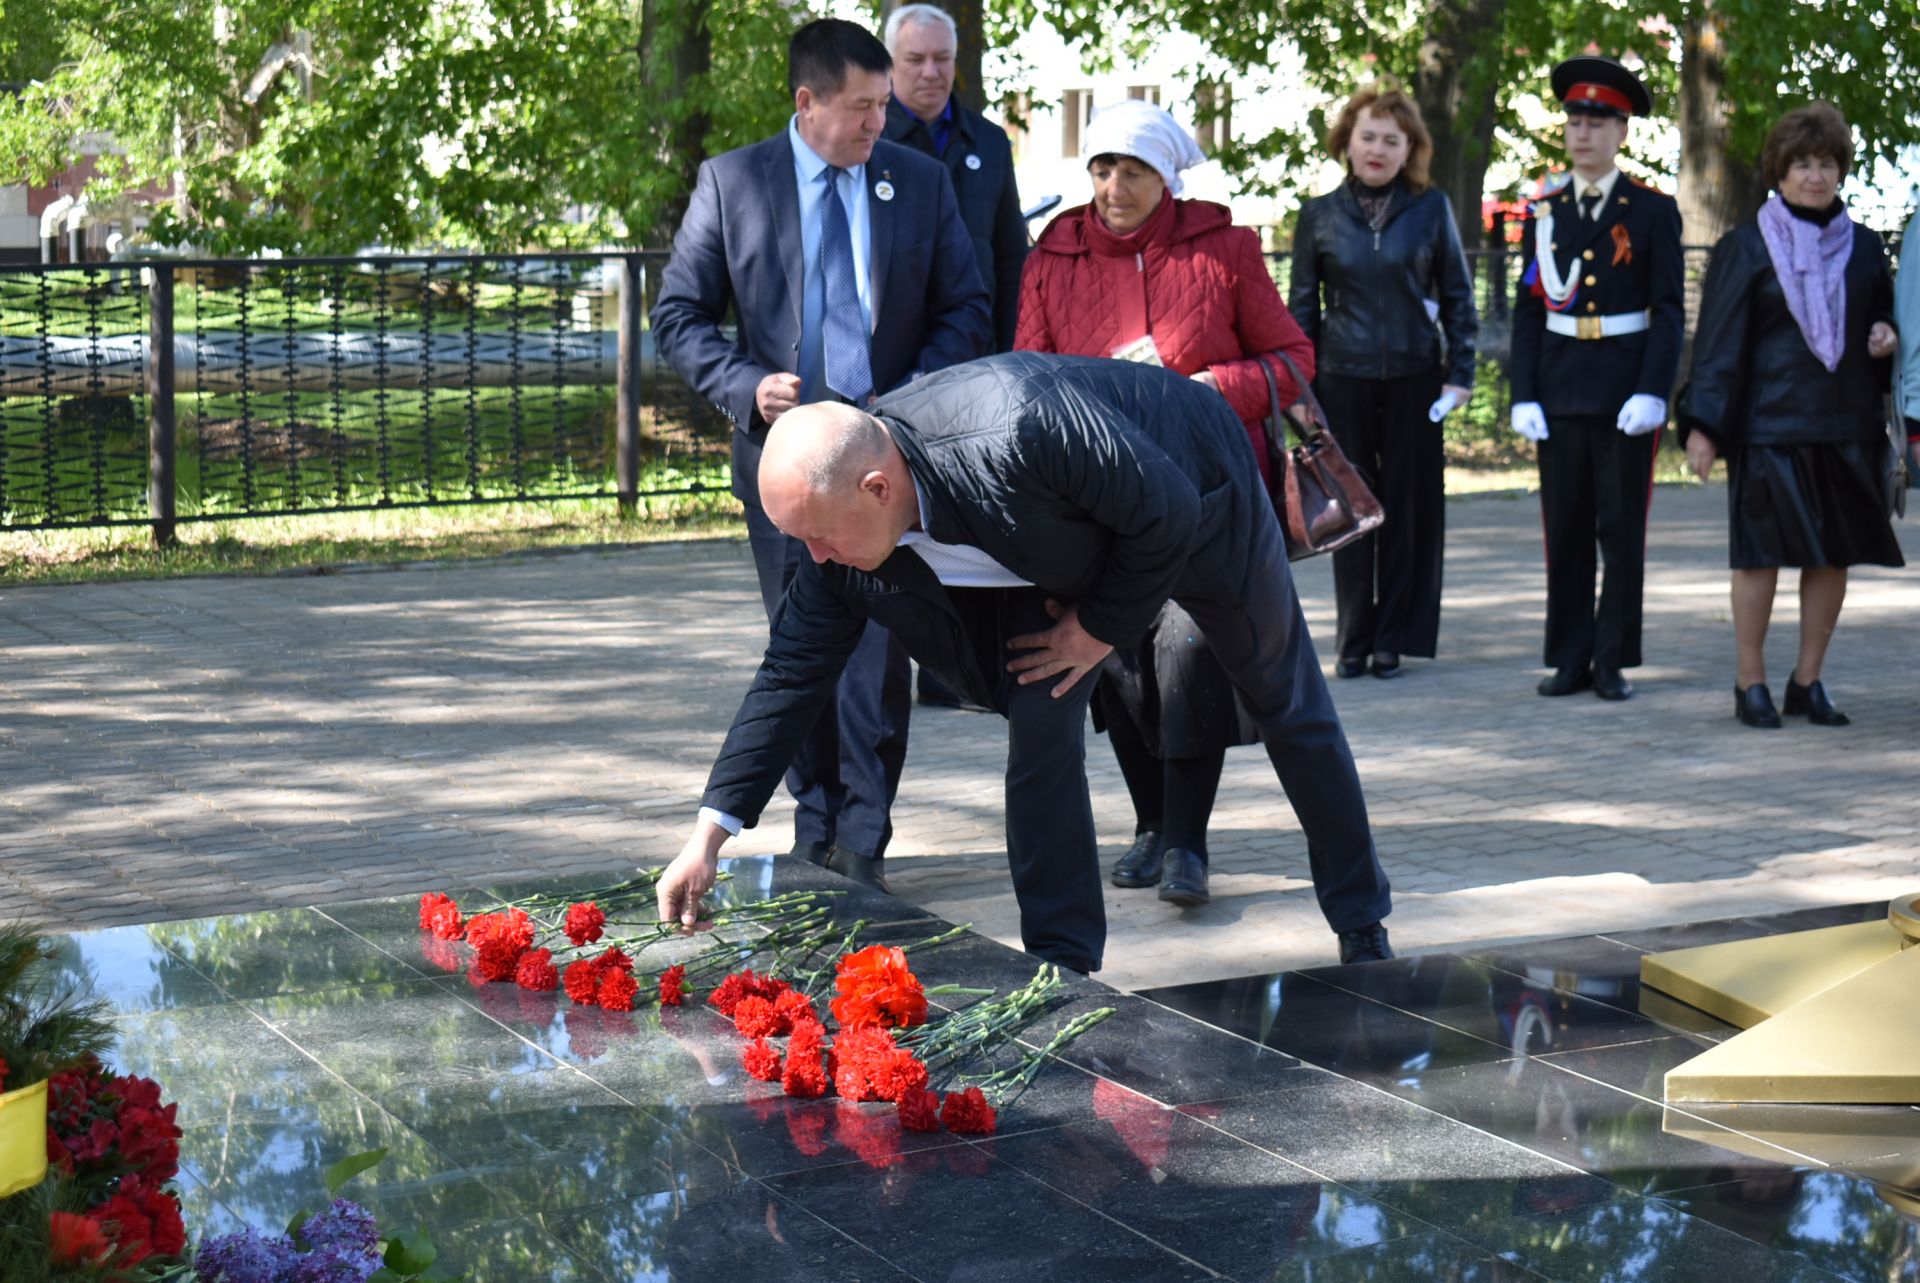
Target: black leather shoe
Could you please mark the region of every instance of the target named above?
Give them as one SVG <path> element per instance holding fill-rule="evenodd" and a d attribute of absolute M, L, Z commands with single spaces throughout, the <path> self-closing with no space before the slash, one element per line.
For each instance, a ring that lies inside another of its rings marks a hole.
<path fill-rule="evenodd" d="M 1743 689 L 1735 685 L 1735 710 L 1737 719 L 1746 726 L 1765 729 L 1781 728 L 1782 723 L 1767 687 L 1760 682 Z"/>
<path fill-rule="evenodd" d="M 828 870 L 840 875 L 857 884 L 885 894 L 891 894 L 890 889 L 880 871 L 880 862 L 872 857 L 836 846 L 830 850 L 825 866 Z"/>
<path fill-rule="evenodd" d="M 1161 834 L 1154 830 L 1146 830 L 1137 834 L 1132 844 L 1111 869 L 1110 880 L 1114 886 L 1126 888 L 1137 888 L 1157 885 L 1161 880 L 1163 865 L 1163 847 Z"/>
<path fill-rule="evenodd" d="M 1372 656 L 1371 669 L 1372 675 L 1381 679 L 1391 679 L 1401 674 L 1402 670 L 1399 655 L 1386 652 L 1377 652 Z"/>
<path fill-rule="evenodd" d="M 1631 698 L 1634 692 L 1631 684 L 1619 669 L 1608 667 L 1595 667 L 1592 671 L 1590 679 L 1594 692 L 1599 699 L 1610 701 L 1623 701 Z"/>
<path fill-rule="evenodd" d="M 1356 678 L 1365 675 L 1369 661 L 1364 657 L 1353 658 L 1343 657 L 1337 660 L 1335 671 L 1337 677 L 1344 679 Z"/>
<path fill-rule="evenodd" d="M 1158 895 L 1160 900 L 1184 908 L 1198 907 L 1209 902 L 1208 879 L 1208 867 L 1204 858 L 1193 851 L 1176 847 L 1165 851 L 1163 874 Z"/>
<path fill-rule="evenodd" d="M 1559 668 L 1550 676 L 1541 680 L 1536 689 L 1541 696 L 1558 697 L 1570 695 L 1591 688 L 1593 675 L 1585 665 L 1577 667 L 1568 666 Z"/>
<path fill-rule="evenodd" d="M 1818 678 L 1806 686 L 1801 686 L 1790 677 L 1785 692 L 1781 713 L 1791 716 L 1805 715 L 1812 724 L 1830 726 L 1850 725 L 1850 719 L 1833 705 Z"/>
<path fill-rule="evenodd" d="M 804 859 L 817 866 L 826 866 L 832 846 L 828 843 L 796 840 L 789 853 L 792 857 Z"/>
<path fill-rule="evenodd" d="M 1388 960 L 1395 956 L 1389 943 L 1387 928 L 1377 922 L 1369 926 L 1338 933 L 1340 960 L 1342 964 Z"/>

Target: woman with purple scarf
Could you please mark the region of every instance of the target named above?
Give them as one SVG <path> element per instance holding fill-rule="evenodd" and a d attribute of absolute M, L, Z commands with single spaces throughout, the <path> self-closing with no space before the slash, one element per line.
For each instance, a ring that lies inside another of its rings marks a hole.
<path fill-rule="evenodd" d="M 1783 713 L 1829 727 L 1848 724 L 1821 684 L 1822 664 L 1845 597 L 1850 565 L 1904 565 L 1886 506 L 1885 477 L 1890 458 L 1882 407 L 1897 341 L 1892 280 L 1880 236 L 1852 221 L 1837 191 L 1852 161 L 1852 133 L 1838 109 L 1818 103 L 1788 113 L 1773 127 L 1763 148 L 1761 169 L 1775 189 L 1756 216 L 1736 227 L 1716 244 L 1703 288 L 1690 377 L 1678 400 L 1677 417 L 1690 464 L 1703 481 L 1720 454 L 1728 461 L 1732 606 L 1737 654 L 1735 715 L 1746 727 L 1779 728 Z M 1764 644 L 1780 566 L 1800 568 L 1800 629 L 1797 661 L 1777 710 L 1766 685 Z"/>

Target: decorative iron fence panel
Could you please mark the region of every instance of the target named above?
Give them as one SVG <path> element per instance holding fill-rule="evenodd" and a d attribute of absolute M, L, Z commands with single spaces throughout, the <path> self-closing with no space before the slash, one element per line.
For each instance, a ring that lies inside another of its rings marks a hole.
<path fill-rule="evenodd" d="M 0 266 L 0 530 L 151 523 L 164 540 L 175 522 L 395 507 L 603 496 L 630 506 L 642 498 L 726 489 L 730 425 L 654 355 L 647 324 L 666 254 L 636 252 L 497 256 L 441 255 Z M 1482 373 L 1474 409 L 1504 416 L 1511 301 L 1523 265 L 1517 247 L 1468 251 L 1481 318 Z M 1690 328 L 1708 251 L 1689 247 L 1686 262 Z M 1284 294 L 1291 260 L 1285 252 L 1269 255 L 1270 270 Z"/>
<path fill-rule="evenodd" d="M 0 267 L 0 529 L 151 523 L 164 533 L 172 522 L 390 507 L 587 497 L 622 500 L 724 488 L 730 427 L 654 358 L 643 321 L 664 253 L 518 256 L 427 256 Z"/>

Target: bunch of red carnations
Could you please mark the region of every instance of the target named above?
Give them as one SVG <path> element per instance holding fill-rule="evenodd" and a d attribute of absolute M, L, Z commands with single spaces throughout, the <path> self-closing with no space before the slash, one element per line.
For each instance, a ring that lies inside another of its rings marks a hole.
<path fill-rule="evenodd" d="M 448 894 L 431 891 L 420 896 L 418 923 L 423 932 L 422 951 L 431 964 L 450 971 L 464 970 L 475 987 L 510 982 L 529 992 L 564 991 L 573 1004 L 626 1013 L 650 997 L 667 1006 L 680 1005 L 696 992 L 689 977 L 733 965 L 739 954 L 733 945 L 720 945 L 686 961 L 654 970 L 638 971 L 634 960 L 643 949 L 678 935 L 678 924 L 656 922 L 645 912 L 626 922 L 615 916 L 631 909 L 651 909 L 658 871 L 649 871 L 576 900 L 536 894 L 468 917 Z M 830 915 L 815 901 L 830 892 L 795 892 L 737 907 L 715 922 L 751 923 L 767 931 L 758 944 L 816 950 L 830 928 Z"/>
<path fill-rule="evenodd" d="M 890 1031 L 924 1026 L 929 1012 L 925 991 L 899 947 L 877 945 L 841 956 L 835 972 L 835 995 L 828 1005 L 838 1030 L 830 1040 L 813 1000 L 781 979 L 745 970 L 728 976 L 709 994 L 708 1004 L 732 1020 L 736 1031 L 750 1040 L 741 1055 L 745 1070 L 756 1079 L 779 1083 L 791 1097 L 819 1097 L 831 1090 L 845 1101 L 891 1101 L 907 1130 L 936 1131 L 943 1124 L 953 1132 L 989 1134 L 995 1130 L 996 1112 L 977 1086 L 946 1094 L 945 1100 L 928 1088 L 929 1066 Z M 787 1038 L 784 1055 L 769 1039 Z"/>
<path fill-rule="evenodd" d="M 47 1148 L 49 1164 L 84 1211 L 55 1211 L 51 1213 L 50 1266 L 58 1272 L 123 1271 L 159 1258 L 179 1257 L 187 1242 L 178 1196 L 167 1186 L 177 1173 L 181 1132 L 175 1121 L 176 1106 L 162 1102 L 159 1084 L 142 1077 L 114 1074 L 91 1057 L 74 1069 L 49 1077 Z"/>

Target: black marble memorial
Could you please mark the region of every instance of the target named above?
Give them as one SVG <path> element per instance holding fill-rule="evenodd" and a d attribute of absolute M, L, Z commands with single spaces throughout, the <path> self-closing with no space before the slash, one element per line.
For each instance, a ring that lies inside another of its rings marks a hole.
<path fill-rule="evenodd" d="M 890 1106 L 791 1100 L 743 1073 L 732 1028 L 701 1004 L 615 1015 L 437 969 L 408 901 L 391 900 L 74 934 L 64 955 L 118 1011 L 118 1068 L 157 1077 L 185 1129 L 180 1184 L 196 1236 L 251 1224 L 275 1231 L 319 1198 L 321 1170 L 345 1155 L 386 1146 L 390 1157 L 348 1190 L 393 1230 L 428 1225 L 447 1260 L 482 1281 L 1085 1280 L 1794 1280 L 1920 1280 L 1920 1223 L 1901 1214 L 1870 1178 L 1920 1163 L 1920 1110 L 1885 1110 L 1885 1153 L 1849 1168 L 1745 1134 L 1739 1109 L 1690 1115 L 1685 1137 L 1663 1125 L 1662 1074 L 1731 1028 L 1638 987 L 1642 952 L 1870 918 L 1882 905 L 1496 947 L 1119 994 L 1089 979 L 1024 1035 L 1035 1047 L 1079 1012 L 1110 1004 L 1117 1014 L 1072 1045 L 1003 1116 L 992 1138 L 902 1133 Z M 1032 977 L 1032 959 L 974 935 L 914 958 L 924 981 L 1010 989 Z M 901 901 L 854 891 L 835 912 L 874 921 L 867 942 L 920 940 L 945 926 Z M 734 897 L 846 884 L 796 861 L 730 861 Z"/>

